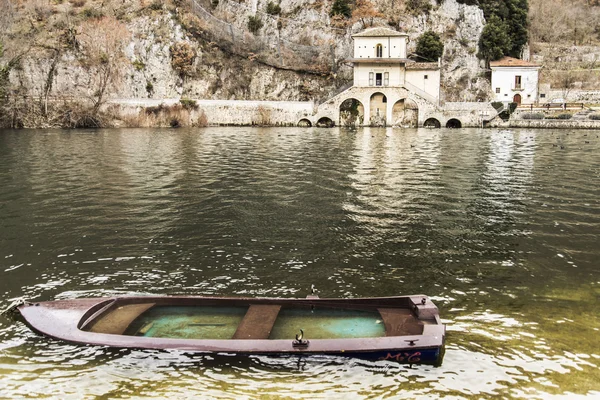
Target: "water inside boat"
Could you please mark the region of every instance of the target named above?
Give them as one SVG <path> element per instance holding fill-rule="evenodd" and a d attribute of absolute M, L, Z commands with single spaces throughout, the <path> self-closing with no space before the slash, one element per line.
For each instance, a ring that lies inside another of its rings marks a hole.
<path fill-rule="evenodd" d="M 282 308 L 278 305 L 227 306 L 159 306 L 134 304 L 119 307 L 104 315 L 91 326 L 90 331 L 95 332 L 159 338 L 200 339 L 294 339 L 302 328 L 306 339 L 323 339 L 381 337 L 386 336 L 386 328 L 380 313 L 376 310 L 370 311 L 328 308 Z"/>

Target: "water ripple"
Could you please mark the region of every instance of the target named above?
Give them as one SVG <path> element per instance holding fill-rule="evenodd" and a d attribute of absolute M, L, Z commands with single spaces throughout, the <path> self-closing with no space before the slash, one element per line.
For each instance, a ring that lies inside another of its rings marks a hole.
<path fill-rule="evenodd" d="M 408 367 L 386 362 L 368 362 L 330 357 L 291 358 L 198 356 L 177 352 L 123 351 L 65 344 L 36 336 L 23 325 L 0 315 L 0 398 L 48 396 L 58 398 L 131 397 L 286 398 L 351 398 L 598 397 L 600 356 L 596 347 L 600 321 L 595 310 L 600 290 L 597 268 L 600 215 L 600 143 L 597 132 L 535 131 L 362 129 L 357 131 L 310 129 L 210 128 L 193 130 L 3 131 L 0 135 L 0 309 L 19 297 L 43 300 L 127 294 L 193 294 L 303 297 L 314 283 L 322 296 L 347 297 L 427 293 L 436 301 L 448 326 L 448 348 L 443 367 Z"/>

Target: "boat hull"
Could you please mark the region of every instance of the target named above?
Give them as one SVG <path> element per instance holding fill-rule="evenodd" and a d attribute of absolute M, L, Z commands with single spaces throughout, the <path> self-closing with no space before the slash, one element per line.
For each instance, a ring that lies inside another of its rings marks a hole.
<path fill-rule="evenodd" d="M 304 299 L 281 299 L 229 298 L 186 296 L 145 296 L 64 300 L 24 304 L 17 308 L 25 321 L 33 330 L 49 337 L 74 343 L 122 348 L 177 350 L 201 354 L 222 353 L 242 355 L 332 355 L 374 360 L 388 360 L 401 363 L 438 365 L 442 362 L 446 327 L 441 323 L 436 306 L 425 296 L 411 296 L 359 299 L 322 299 L 315 297 Z M 123 334 L 134 320 L 151 308 L 176 305 L 180 307 L 201 306 L 220 307 L 248 307 L 262 311 L 254 321 L 249 310 L 243 320 L 248 324 L 240 323 L 233 338 L 221 339 L 210 338 L 150 337 Z M 306 338 L 273 339 L 271 333 L 273 322 L 266 322 L 265 312 L 279 307 L 286 309 L 346 309 L 371 311 L 380 313 L 385 323 L 386 335 L 377 337 L 323 338 L 311 339 L 310 332 L 306 332 Z M 118 324 L 125 328 L 114 330 L 114 326 L 103 322 L 107 315 L 117 315 L 118 311 L 122 313 Z M 411 325 L 400 326 L 394 312 L 408 313 L 413 321 Z M 122 315 L 128 307 L 138 311 L 128 320 Z M 270 328 L 261 333 L 261 325 L 270 324 Z M 418 326 L 418 333 L 410 330 Z"/>

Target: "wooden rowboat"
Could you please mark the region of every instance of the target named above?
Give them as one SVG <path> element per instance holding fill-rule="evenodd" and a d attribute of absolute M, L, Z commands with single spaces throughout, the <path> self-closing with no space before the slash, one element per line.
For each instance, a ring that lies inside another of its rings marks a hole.
<path fill-rule="evenodd" d="M 176 349 L 196 353 L 233 353 L 241 355 L 302 355 L 325 354 L 416 364 L 422 363 L 440 365 L 442 361 L 446 327 L 441 323 L 437 307 L 424 295 L 375 298 L 327 299 L 311 295 L 304 299 L 216 297 L 182 296 L 145 296 L 77 299 L 22 304 L 16 308 L 33 330 L 53 338 L 75 343 L 123 348 L 162 349 Z"/>

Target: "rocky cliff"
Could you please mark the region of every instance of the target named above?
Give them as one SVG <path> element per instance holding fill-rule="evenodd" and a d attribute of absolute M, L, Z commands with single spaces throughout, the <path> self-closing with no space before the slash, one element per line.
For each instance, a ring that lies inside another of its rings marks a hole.
<path fill-rule="evenodd" d="M 5 49 L 3 60 L 5 65 L 12 56 L 20 61 L 10 72 L 9 92 L 48 104 L 70 98 L 87 99 L 92 103 L 98 100 L 99 91 L 104 90 L 101 98 L 180 98 L 279 100 L 322 100 L 351 80 L 351 68 L 344 60 L 352 55 L 351 35 L 364 28 L 363 22 L 337 21 L 330 17 L 331 3 L 323 0 L 281 0 L 277 14 L 268 14 L 269 0 L 175 0 L 159 1 L 77 0 L 63 1 L 33 0 L 25 2 L 2 0 L 10 9 L 10 19 L 3 22 L 5 34 L 0 37 Z M 438 32 L 444 40 L 443 71 L 443 91 L 447 100 L 470 100 L 486 98 L 488 86 L 476 55 L 478 38 L 484 24 L 483 14 L 477 7 L 446 0 L 424 13 L 408 13 L 404 2 L 397 0 L 380 0 L 372 2 L 381 13 L 367 24 L 392 26 L 410 34 L 409 52 L 414 50 L 417 36 L 429 29 Z M 126 40 L 120 42 L 101 29 L 104 23 L 112 33 L 121 26 Z M 90 54 L 90 46 L 101 45 L 103 53 L 94 59 Z M 252 17 L 258 20 L 259 27 L 252 32 L 249 22 Z M 115 56 L 122 46 L 122 57 Z"/>
<path fill-rule="evenodd" d="M 439 33 L 445 44 L 442 60 L 442 99 L 448 101 L 466 101 L 485 100 L 489 97 L 489 82 L 477 56 L 477 44 L 485 22 L 482 11 L 476 6 L 459 3 L 455 0 L 420 0 L 421 9 L 414 9 L 414 3 L 401 0 L 372 0 L 376 13 L 369 18 L 357 20 L 330 17 L 333 0 L 128 0 L 0 0 L 0 6 L 6 11 L 0 20 L 0 41 L 4 48 L 0 63 L 0 86 L 2 86 L 2 71 L 9 72 L 4 88 L 10 96 L 10 125 L 21 119 L 21 125 L 64 125 L 65 118 L 72 120 L 71 106 L 74 100 L 96 107 L 110 98 L 181 98 L 271 100 L 323 100 L 352 80 L 351 66 L 344 60 L 352 55 L 352 35 L 368 25 L 390 26 L 410 34 L 409 53 L 415 50 L 417 36 L 429 30 Z"/>

